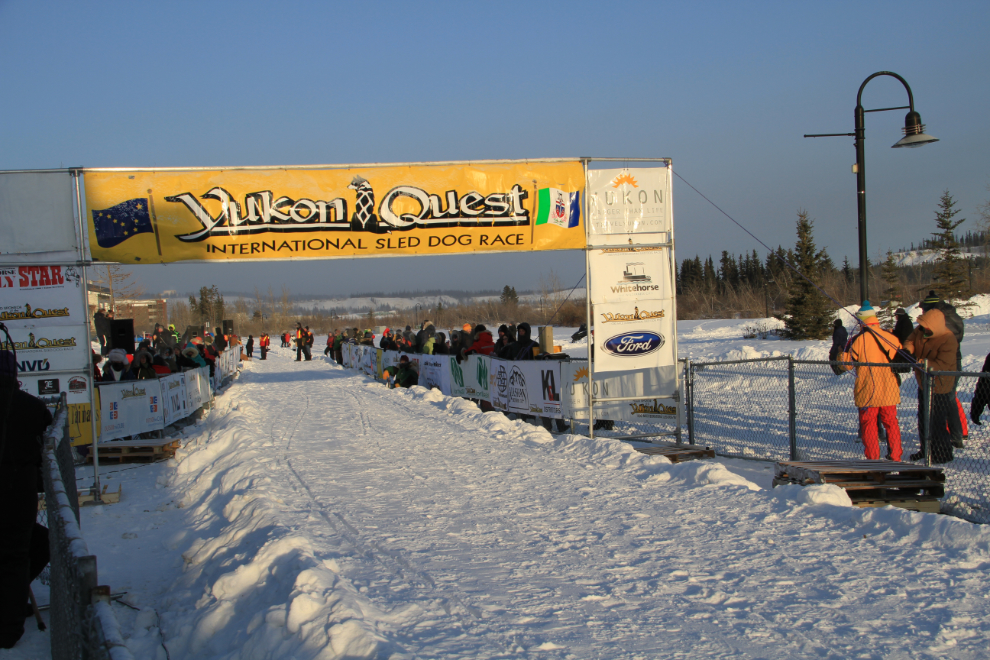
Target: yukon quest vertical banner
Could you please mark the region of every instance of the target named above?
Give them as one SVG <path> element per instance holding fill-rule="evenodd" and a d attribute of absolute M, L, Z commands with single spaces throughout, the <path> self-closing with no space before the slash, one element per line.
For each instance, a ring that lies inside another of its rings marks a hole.
<path fill-rule="evenodd" d="M 93 259 L 133 264 L 186 261 L 319 259 L 349 257 L 579 249 L 585 248 L 585 232 L 581 212 L 584 178 L 582 162 L 517 162 L 354 166 L 335 168 L 292 168 L 149 171 L 87 170 L 84 174 L 90 251 Z"/>

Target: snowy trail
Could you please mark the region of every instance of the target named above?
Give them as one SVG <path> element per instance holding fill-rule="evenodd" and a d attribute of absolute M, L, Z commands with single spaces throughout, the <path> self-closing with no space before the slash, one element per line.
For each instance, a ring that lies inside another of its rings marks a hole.
<path fill-rule="evenodd" d="M 980 658 L 990 629 L 990 530 L 941 515 L 851 508 L 843 493 L 834 487 L 762 489 L 713 460 L 675 465 L 634 452 L 627 444 L 550 433 L 421 388 L 391 391 L 361 375 L 318 360 L 296 363 L 277 353 L 268 362 L 252 361 L 172 462 L 123 472 L 125 500 L 100 512 L 84 508 L 83 530 L 100 559 L 101 581 L 126 591 L 138 614 L 118 605 L 128 642 L 142 657 L 164 658 L 163 639 L 173 660 L 289 658 L 843 658 Z"/>
<path fill-rule="evenodd" d="M 390 391 L 360 375 L 320 361 L 297 363 L 283 359 L 252 363 L 230 393 L 230 422 L 239 424 L 238 453 L 222 481 L 243 481 L 243 461 L 262 466 L 250 487 L 223 501 L 227 527 L 237 527 L 242 498 L 267 501 L 281 540 L 269 530 L 260 552 L 240 533 L 225 529 L 219 535 L 240 559 L 206 558 L 194 578 L 209 594 L 164 627 L 165 638 L 182 637 L 182 622 L 211 620 L 210 636 L 223 632 L 224 644 L 177 644 L 195 658 L 232 643 L 243 649 L 229 657 L 272 657 L 295 634 L 295 657 L 321 657 L 319 641 L 373 657 L 503 657 L 522 653 L 538 657 L 788 657 L 981 657 L 990 614 L 986 576 L 988 535 L 983 529 L 943 517 L 797 503 L 816 491 L 778 491 L 775 497 L 712 462 L 676 466 L 632 452 L 627 445 L 560 436 L 427 390 Z M 259 624 L 257 599 L 241 602 L 250 589 L 266 588 L 287 565 L 274 562 L 256 568 L 239 592 L 224 585 L 276 542 L 313 553 L 313 566 L 329 567 L 331 589 L 303 591 L 296 574 L 272 594 Z M 305 630 L 307 624 L 322 629 L 328 617 L 336 625 L 362 623 L 342 636 Z M 349 614 L 335 619 L 334 603 L 347 596 Z M 841 495 L 825 489 L 816 496 L 841 504 Z M 278 630 L 278 635 L 262 634 L 265 626 Z"/>

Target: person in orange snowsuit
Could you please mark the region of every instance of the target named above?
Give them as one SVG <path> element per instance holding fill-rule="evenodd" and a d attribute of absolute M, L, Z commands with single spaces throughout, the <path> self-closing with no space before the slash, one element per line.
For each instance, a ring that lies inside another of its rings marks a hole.
<path fill-rule="evenodd" d="M 878 460 L 880 456 L 878 429 L 878 419 L 886 431 L 889 450 L 888 459 L 899 462 L 902 457 L 901 437 L 897 416 L 897 407 L 900 402 L 900 384 L 892 368 L 842 365 L 841 369 L 846 371 L 856 369 L 856 379 L 854 389 L 854 400 L 859 412 L 860 435 L 864 445 L 864 452 L 867 459 Z M 892 334 L 881 328 L 874 309 L 867 300 L 856 314 L 862 325 L 861 332 L 852 339 L 840 357 L 840 362 L 877 363 L 889 363 L 902 347 L 901 342 Z"/>

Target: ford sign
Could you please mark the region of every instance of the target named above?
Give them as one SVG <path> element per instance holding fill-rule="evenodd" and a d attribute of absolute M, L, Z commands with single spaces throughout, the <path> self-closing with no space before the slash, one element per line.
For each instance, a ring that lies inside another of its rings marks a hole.
<path fill-rule="evenodd" d="M 620 357 L 635 357 L 650 354 L 660 349 L 665 343 L 664 337 L 658 333 L 646 331 L 640 332 L 626 332 L 612 337 L 604 342 L 603 349 L 609 354 Z"/>

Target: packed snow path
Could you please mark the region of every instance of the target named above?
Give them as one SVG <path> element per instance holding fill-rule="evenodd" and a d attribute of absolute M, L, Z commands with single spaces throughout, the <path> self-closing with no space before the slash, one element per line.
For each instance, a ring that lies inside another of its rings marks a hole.
<path fill-rule="evenodd" d="M 283 354 L 248 364 L 178 460 L 162 470 L 157 498 L 181 503 L 164 512 L 171 536 L 147 555 L 99 549 L 102 580 L 130 591 L 133 605 L 157 609 L 171 658 L 657 658 L 886 658 L 985 657 L 990 624 L 988 530 L 944 516 L 853 508 L 835 487 L 765 491 L 713 460 L 676 465 L 637 453 L 626 444 L 550 433 L 421 388 L 394 391 L 321 359 L 297 364 Z M 129 583 L 122 562 L 158 566 L 160 586 Z M 120 539 L 107 516 L 91 517 L 87 533 Z"/>

